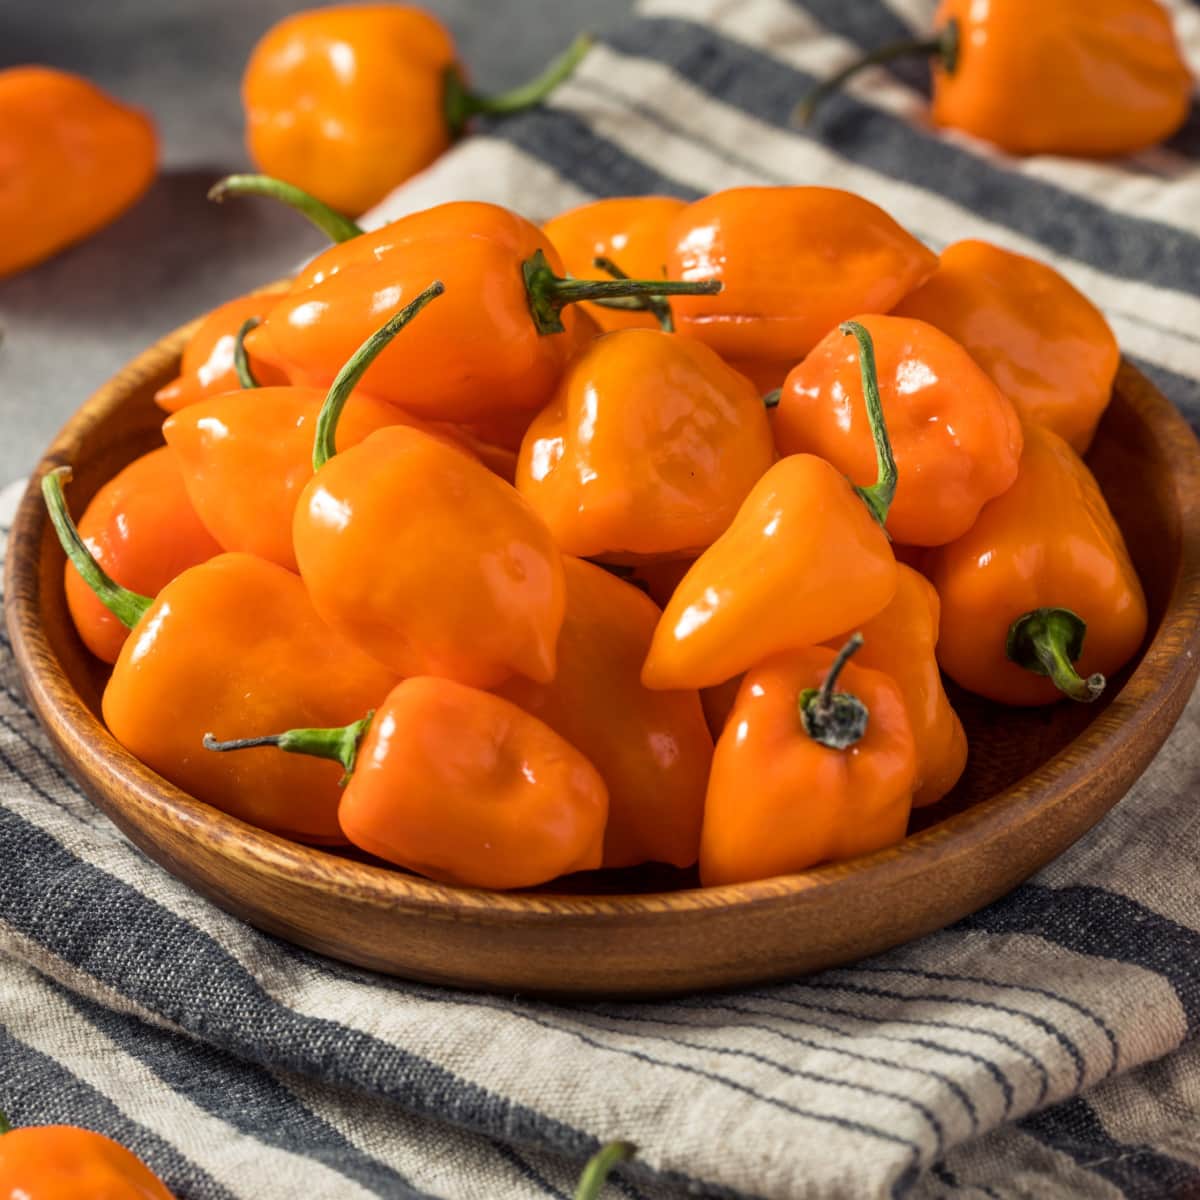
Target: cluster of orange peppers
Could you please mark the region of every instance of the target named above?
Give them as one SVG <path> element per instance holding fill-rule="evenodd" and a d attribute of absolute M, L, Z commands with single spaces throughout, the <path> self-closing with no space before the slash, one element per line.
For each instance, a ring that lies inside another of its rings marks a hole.
<path fill-rule="evenodd" d="M 912 807 L 938 803 L 963 775 L 968 744 L 941 679 L 1012 706 L 1094 698 L 1144 640 L 1146 603 L 1120 533 L 1083 459 L 1114 383 L 1118 348 L 1101 314 L 1053 269 L 983 242 L 960 242 L 936 257 L 879 208 L 854 194 L 814 187 L 730 189 L 690 204 L 658 196 L 597 201 L 537 226 L 494 204 L 446 203 L 365 233 L 309 196 L 263 176 L 226 180 L 223 193 L 276 194 L 338 238 L 283 290 L 231 300 L 200 323 L 184 351 L 180 377 L 159 390 L 165 446 L 129 464 L 71 524 L 58 468 L 42 483 L 67 553 L 68 602 L 84 642 L 113 666 L 102 708 L 111 733 L 142 761 L 191 794 L 273 833 L 315 844 L 346 844 L 441 882 L 489 888 L 530 888 L 571 872 L 659 863 L 698 870 L 705 886 L 749 881 L 879 849 L 904 837 Z"/>
<path fill-rule="evenodd" d="M 593 41 L 584 33 L 536 79 L 500 96 L 472 91 L 448 29 L 419 6 L 366 3 L 310 9 L 286 18 L 263 34 L 250 56 L 241 82 L 247 152 L 258 168 L 309 192 L 339 214 L 362 214 L 464 136 L 476 116 L 504 117 L 538 104 L 573 72 Z M 984 139 L 1012 153 L 1102 157 L 1133 153 L 1168 139 L 1186 120 L 1194 81 L 1174 36 L 1170 15 L 1158 0 L 997 0 L 983 5 L 967 0 L 941 0 L 930 37 L 879 47 L 812 90 L 797 110 L 805 122 L 828 95 L 863 67 L 911 54 L 927 55 L 933 63 L 931 121 Z M 154 177 L 158 152 L 153 122 L 76 76 L 38 65 L 0 70 L 0 157 L 8 169 L 0 195 L 0 220 L 22 236 L 0 242 L 0 277 L 34 264 L 108 223 L 136 201 Z M 643 232 L 631 226 L 625 268 L 636 266 Z M 652 207 L 638 223 L 661 215 Z"/>

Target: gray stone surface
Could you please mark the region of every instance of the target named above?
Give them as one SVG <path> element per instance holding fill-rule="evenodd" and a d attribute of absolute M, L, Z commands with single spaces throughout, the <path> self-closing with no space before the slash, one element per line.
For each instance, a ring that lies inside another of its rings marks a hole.
<path fill-rule="evenodd" d="M 154 113 L 162 141 L 162 172 L 146 197 L 120 220 L 91 239 L 22 274 L 0 281 L 0 485 L 28 471 L 57 428 L 91 391 L 147 344 L 203 310 L 284 272 L 321 246 L 321 239 L 293 214 L 261 201 L 210 205 L 204 194 L 215 178 L 248 165 L 242 143 L 238 81 L 254 40 L 275 20 L 304 6 L 284 0 L 0 0 L 0 67 L 35 61 L 84 74 L 115 94 Z M 477 86 L 494 91 L 521 82 L 561 49 L 579 28 L 605 29 L 624 18 L 633 0 L 425 0 L 451 27 Z M 19 237 L 19 230 L 0 230 L 0 237 Z"/>

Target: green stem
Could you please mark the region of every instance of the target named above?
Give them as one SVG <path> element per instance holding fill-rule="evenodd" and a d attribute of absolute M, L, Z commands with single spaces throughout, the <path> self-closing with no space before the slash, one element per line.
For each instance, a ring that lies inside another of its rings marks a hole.
<path fill-rule="evenodd" d="M 265 196 L 281 201 L 299 212 L 335 243 L 344 242 L 362 234 L 363 230 L 356 222 L 339 213 L 300 188 L 270 176 L 253 174 L 235 174 L 222 179 L 209 190 L 207 199 L 220 203 L 229 195 L 250 195 Z"/>
<path fill-rule="evenodd" d="M 250 317 L 245 320 L 235 335 L 233 361 L 236 374 L 242 389 L 252 389 L 260 386 L 254 377 L 244 344 L 245 337 L 252 330 L 261 324 L 261 319 L 257 317 Z"/>
<path fill-rule="evenodd" d="M 11 1132 L 12 1126 L 3 1112 L 0 1112 L 0 1135 Z"/>
<path fill-rule="evenodd" d="M 768 392 L 763 397 L 763 403 L 765 408 L 770 409 L 776 408 L 780 404 L 782 388 L 775 388 Z"/>
<path fill-rule="evenodd" d="M 539 335 L 564 332 L 560 314 L 562 308 L 571 303 L 633 296 L 710 295 L 720 292 L 724 284 L 717 280 L 689 282 L 683 281 L 613 279 L 609 280 L 579 280 L 561 277 L 555 274 L 541 249 L 523 263 L 523 271 L 532 315 Z"/>
<path fill-rule="evenodd" d="M 1098 672 L 1085 679 L 1078 674 L 1073 665 L 1081 655 L 1086 631 L 1086 623 L 1072 610 L 1051 607 L 1035 609 L 1017 618 L 1010 626 L 1006 641 L 1006 654 L 1011 661 L 1033 673 L 1049 677 L 1058 689 L 1075 701 L 1089 703 L 1097 699 L 1106 687 L 1105 677 Z"/>
<path fill-rule="evenodd" d="M 960 31 L 957 19 L 951 19 L 937 35 L 928 39 L 910 39 L 887 44 L 862 56 L 811 89 L 794 110 L 793 123 L 806 126 L 818 108 L 828 97 L 840 89 L 845 82 L 865 68 L 889 62 L 899 58 L 919 56 L 940 58 L 943 66 L 948 73 L 953 74 L 957 68 L 960 45 Z"/>
<path fill-rule="evenodd" d="M 444 292 L 444 286 L 439 280 L 433 283 L 371 335 L 367 339 L 344 365 L 331 386 L 318 416 L 313 454 L 313 467 L 316 472 L 336 453 L 336 428 L 342 412 L 354 388 L 370 365 L 392 340 L 426 305 Z"/>
<path fill-rule="evenodd" d="M 585 1165 L 576 1189 L 574 1200 L 596 1200 L 609 1174 L 616 1165 L 631 1158 L 636 1152 L 636 1147 L 631 1143 L 623 1141 L 614 1141 L 603 1146 Z"/>
<path fill-rule="evenodd" d="M 594 43 L 594 36 L 587 32 L 579 34 L 564 53 L 556 59 L 538 76 L 520 87 L 498 95 L 489 97 L 472 92 L 465 84 L 460 69 L 456 64 L 449 67 L 444 77 L 443 109 L 448 128 L 455 139 L 462 136 L 471 117 L 478 114 L 502 116 L 520 112 L 539 103 L 572 73 Z"/>
<path fill-rule="evenodd" d="M 115 617 L 127 628 L 133 628 L 153 603 L 153 598 L 138 594 L 117 584 L 101 567 L 84 541 L 69 514 L 62 485 L 73 477 L 71 468 L 65 465 L 51 469 L 43 476 L 41 484 L 43 497 L 51 520 L 63 549 L 85 582 Z"/>
<path fill-rule="evenodd" d="M 804 689 L 797 700 L 803 729 L 812 739 L 831 749 L 843 750 L 857 743 L 865 734 L 868 721 L 868 709 L 860 699 L 849 693 L 834 691 L 835 684 L 846 662 L 864 644 L 862 633 L 855 633 L 839 651 L 821 687 Z"/>
<path fill-rule="evenodd" d="M 850 321 L 839 325 L 841 333 L 855 337 L 858 343 L 861 379 L 871 432 L 875 447 L 877 463 L 877 480 L 871 487 L 854 487 L 881 526 L 885 526 L 888 513 L 893 500 L 897 484 L 897 470 L 883 413 L 872 339 L 868 331 L 858 322 Z"/>
<path fill-rule="evenodd" d="M 624 302 L 633 301 L 630 307 L 640 308 L 653 314 L 663 332 L 674 333 L 675 329 L 672 312 L 668 300 L 661 294 L 641 297 L 625 298 Z M 593 265 L 617 280 L 627 280 L 631 277 L 613 260 L 606 256 L 598 256 L 593 259 Z"/>
<path fill-rule="evenodd" d="M 354 770 L 359 746 L 369 727 L 374 715 L 373 709 L 364 717 L 344 727 L 328 728 L 297 728 L 278 734 L 223 741 L 217 740 L 211 732 L 204 734 L 203 745 L 207 751 L 226 752 L 262 747 L 275 747 L 286 752 L 331 760 L 339 763 L 343 768 L 342 785 L 348 781 Z"/>

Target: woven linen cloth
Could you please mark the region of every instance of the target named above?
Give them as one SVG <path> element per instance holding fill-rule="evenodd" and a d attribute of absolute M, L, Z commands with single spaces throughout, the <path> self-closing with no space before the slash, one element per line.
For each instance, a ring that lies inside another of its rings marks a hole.
<path fill-rule="evenodd" d="M 110 1134 L 141 1155 L 183 1200 L 403 1197 L 485 1200 L 569 1195 L 582 1161 L 605 1140 L 633 1139 L 640 1155 L 616 1173 L 606 1194 L 641 1200 L 681 1197 L 1159 1197 L 1200 1195 L 1200 701 L 1195 698 L 1151 769 L 1108 817 L 1059 860 L 1004 899 L 947 930 L 869 961 L 787 984 L 658 1003 L 553 1004 L 421 986 L 352 969 L 259 933 L 201 899 L 141 855 L 92 807 L 62 768 L 23 699 L 6 640 L 0 648 L 0 1104 L 17 1123 L 77 1122 Z M 545 108 L 484 129 L 387 201 L 374 220 L 454 197 L 500 200 L 538 220 L 594 196 L 648 191 L 693 196 L 733 184 L 823 184 L 861 191 L 935 247 L 972 235 L 1050 260 L 1104 308 L 1126 351 L 1194 421 L 1200 416 L 1200 115 L 1168 145 L 1119 163 L 1009 159 L 960 135 L 933 135 L 923 124 L 927 71 L 901 63 L 860 76 L 808 134 L 789 129 L 789 111 L 809 83 L 859 50 L 925 26 L 931 11 L 925 0 L 660 0 L 605 40 Z M 1195 66 L 1200 67 L 1200 7 L 1179 3 L 1176 23 Z M 19 490 L 0 496 L 0 522 L 7 527 Z"/>

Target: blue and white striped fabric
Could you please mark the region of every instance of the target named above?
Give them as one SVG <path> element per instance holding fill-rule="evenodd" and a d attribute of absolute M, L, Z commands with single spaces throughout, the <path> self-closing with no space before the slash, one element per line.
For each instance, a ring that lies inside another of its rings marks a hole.
<path fill-rule="evenodd" d="M 1200 1195 L 1200 818 L 1200 699 L 1193 702 L 1151 771 L 1100 826 L 1034 881 L 953 928 L 868 962 L 788 985 L 656 1004 L 555 1005 L 417 986 L 347 968 L 258 933 L 207 904 L 142 857 L 90 806 L 63 772 L 22 698 L 6 643 L 0 651 L 0 1099 L 16 1123 L 79 1122 L 113 1135 L 143 1157 L 184 1200 L 429 1196 L 457 1200 L 567 1196 L 582 1160 L 604 1140 L 631 1138 L 641 1154 L 618 1172 L 609 1192 L 640 1200 L 679 1197 L 1160 1197 Z M 1200 418 L 1200 116 L 1169 146 L 1120 164 L 1009 160 L 962 137 L 933 137 L 921 124 L 924 72 L 901 65 L 862 76 L 808 136 L 788 129 L 789 111 L 808 83 L 856 50 L 928 21 L 926 0 L 656 0 L 596 50 L 548 107 L 482 133 L 389 200 L 377 217 L 463 196 L 505 201 L 537 219 L 594 196 L 652 190 L 690 196 L 741 183 L 820 183 L 860 190 L 934 245 L 976 235 L 1050 260 L 1105 308 L 1125 348 L 1195 420 Z M 1200 69 L 1200 7 L 1180 4 L 1177 25 Z M 4 525 L 17 493 L 0 496 Z"/>

